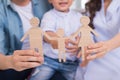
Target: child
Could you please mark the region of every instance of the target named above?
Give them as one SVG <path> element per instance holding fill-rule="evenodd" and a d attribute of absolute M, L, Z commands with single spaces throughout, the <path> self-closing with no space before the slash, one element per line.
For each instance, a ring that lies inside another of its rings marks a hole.
<path fill-rule="evenodd" d="M 41 26 L 44 32 L 45 31 L 49 36 L 53 37 L 57 37 L 58 36 L 54 33 L 60 28 L 64 29 L 65 34 L 63 35 L 66 37 L 70 36 L 72 33 L 76 32 L 79 28 L 81 24 L 80 23 L 80 17 L 82 16 L 79 12 L 72 10 L 70 10 L 70 7 L 73 1 L 74 0 L 49 0 L 49 1 L 53 6 L 54 8 L 45 14 L 42 20 L 41 25 Z M 44 64 L 36 68 L 31 77 L 30 80 L 49 80 L 55 72 L 56 71 L 62 72 L 60 73 L 68 80 L 75 80 L 74 77 L 75 79 L 76 68 L 77 70 L 78 63 L 77 59 L 75 55 L 73 56 L 71 56 L 71 53 L 67 53 L 66 51 L 66 62 L 59 62 L 58 57 L 58 51 L 57 49 L 53 49 L 51 45 L 52 43 L 48 39 L 44 38 L 45 41 L 43 45 L 44 48 L 45 60 Z M 80 76 L 82 76 L 81 73 Z"/>

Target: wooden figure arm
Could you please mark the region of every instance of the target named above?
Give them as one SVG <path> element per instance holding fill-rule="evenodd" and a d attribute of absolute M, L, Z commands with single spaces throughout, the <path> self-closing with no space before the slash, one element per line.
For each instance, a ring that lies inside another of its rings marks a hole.
<path fill-rule="evenodd" d="M 90 28 L 90 30 L 95 36 L 99 36 L 99 34 L 97 32 Z"/>
<path fill-rule="evenodd" d="M 45 32 L 43 32 L 45 41 L 46 39 L 46 38 L 50 40 L 51 40 L 51 37 Z"/>
<path fill-rule="evenodd" d="M 75 38 L 81 31 L 81 29 L 78 30 L 70 36 L 67 38 L 71 39 Z"/>
<path fill-rule="evenodd" d="M 28 36 L 29 32 L 25 33 L 25 34 L 21 39 L 20 41 L 23 42 L 26 37 Z"/>
<path fill-rule="evenodd" d="M 50 42 L 50 40 L 57 40 L 57 37 L 55 33 L 53 32 L 43 32 L 44 36 L 44 40 L 47 42 Z M 48 34 L 49 34 L 49 35 L 48 36 Z"/>
<path fill-rule="evenodd" d="M 58 49 L 58 38 L 56 37 L 52 37 L 54 36 L 49 34 L 49 36 L 47 32 L 44 32 L 44 39 L 47 43 L 51 44 L 54 49 Z"/>

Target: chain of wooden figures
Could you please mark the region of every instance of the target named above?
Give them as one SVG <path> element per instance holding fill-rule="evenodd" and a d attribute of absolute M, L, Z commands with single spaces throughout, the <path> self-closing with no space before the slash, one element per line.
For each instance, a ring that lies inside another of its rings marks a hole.
<path fill-rule="evenodd" d="M 80 46 L 81 50 L 78 54 L 79 55 L 81 55 L 82 52 L 82 59 L 84 62 L 85 58 L 85 54 L 84 56 L 85 51 L 84 53 L 85 50 L 84 50 L 87 45 L 88 47 L 88 45 L 93 43 L 91 36 L 91 32 L 97 36 L 98 34 L 88 26 L 88 25 L 90 21 L 90 19 L 88 17 L 84 16 L 80 19 L 81 24 L 82 22 L 82 26 L 80 26 L 80 27 L 74 34 L 69 37 L 64 37 L 64 30 L 62 29 L 58 29 L 55 34 L 59 37 L 51 37 L 45 32 L 44 32 L 38 27 L 39 23 L 39 19 L 35 17 L 30 20 L 30 22 L 33 27 L 25 34 L 21 40 L 22 42 L 29 34 L 30 48 L 36 50 L 36 48 L 38 52 L 42 53 L 43 56 L 42 39 L 43 41 L 42 36 L 43 35 L 49 39 L 50 40 L 57 40 L 58 44 L 58 52 L 59 62 L 62 62 L 63 59 L 63 62 L 66 62 L 65 46 L 65 40 L 71 38 L 69 39 L 74 38 L 79 34 L 80 34 L 80 40 L 78 46 L 79 48 Z"/>

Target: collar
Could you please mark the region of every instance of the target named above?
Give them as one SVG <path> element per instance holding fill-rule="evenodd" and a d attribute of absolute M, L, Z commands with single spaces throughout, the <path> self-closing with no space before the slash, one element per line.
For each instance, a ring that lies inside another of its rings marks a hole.
<path fill-rule="evenodd" d="M 57 10 L 54 8 L 53 10 L 55 14 L 56 14 L 61 17 L 68 16 L 71 12 L 70 8 L 68 12 L 61 12 Z"/>

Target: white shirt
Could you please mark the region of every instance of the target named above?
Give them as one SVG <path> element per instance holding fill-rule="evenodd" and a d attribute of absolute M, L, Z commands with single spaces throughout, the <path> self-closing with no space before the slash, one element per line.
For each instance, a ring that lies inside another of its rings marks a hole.
<path fill-rule="evenodd" d="M 24 33 L 25 33 L 32 27 L 30 23 L 30 19 L 33 18 L 32 5 L 30 1 L 29 4 L 25 6 L 19 6 L 13 3 L 12 4 L 12 5 L 17 13 L 18 13 L 20 17 L 22 22 L 23 28 Z M 29 49 L 30 48 L 29 41 L 29 37 L 28 37 L 24 40 L 23 44 L 22 49 Z"/>
<path fill-rule="evenodd" d="M 41 24 L 42 29 L 45 31 L 51 31 L 55 32 L 58 28 L 60 28 L 64 29 L 65 35 L 65 36 L 69 36 L 73 33 L 77 31 L 77 30 L 80 26 L 81 25 L 80 22 L 80 18 L 82 15 L 78 12 L 71 10 L 70 11 L 66 13 L 60 12 L 54 9 L 53 9 L 49 11 L 43 16 L 43 18 Z M 46 43 L 44 43 L 44 52 L 46 56 L 56 59 L 58 58 L 58 51 L 52 48 L 50 44 Z M 77 58 L 74 56 L 70 56 L 70 53 L 66 53 L 66 56 L 68 60 L 73 60 L 73 61 Z"/>

